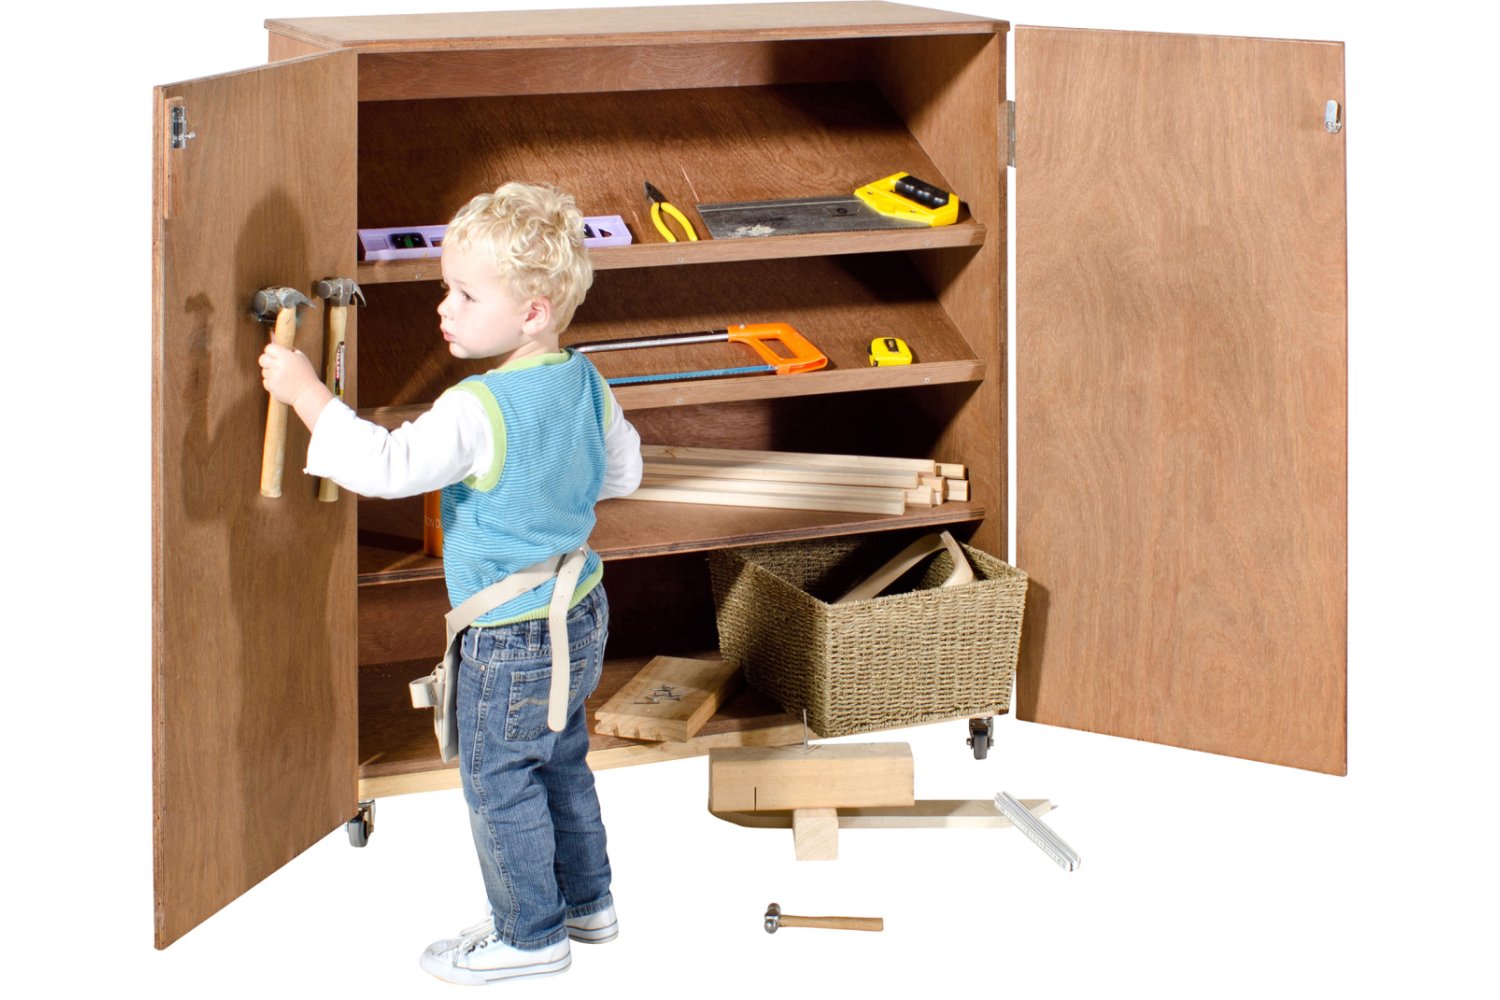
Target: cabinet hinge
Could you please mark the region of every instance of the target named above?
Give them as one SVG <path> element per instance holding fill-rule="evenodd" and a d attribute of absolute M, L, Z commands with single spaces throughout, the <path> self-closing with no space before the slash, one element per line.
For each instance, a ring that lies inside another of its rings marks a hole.
<path fill-rule="evenodd" d="M 1007 162 L 1009 167 L 1014 168 L 1016 164 L 1015 156 L 1016 146 L 1016 128 L 1015 124 L 1016 106 L 1014 101 L 1008 100 L 1006 104 L 1007 108 Z"/>
<path fill-rule="evenodd" d="M 189 140 L 196 138 L 196 133 L 188 130 L 187 117 L 185 106 L 180 104 L 170 107 L 170 143 L 172 149 L 181 149 L 185 148 Z"/>
<path fill-rule="evenodd" d="M 1337 134 L 1342 131 L 1343 123 L 1340 103 L 1336 100 L 1327 100 L 1325 107 L 1325 130 L 1330 134 Z"/>

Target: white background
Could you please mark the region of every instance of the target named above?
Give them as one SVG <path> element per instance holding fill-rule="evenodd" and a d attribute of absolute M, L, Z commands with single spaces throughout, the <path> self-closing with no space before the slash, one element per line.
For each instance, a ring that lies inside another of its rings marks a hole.
<path fill-rule="evenodd" d="M 1493 14 L 1487 5 L 1281 2 L 1242 4 L 936 1 L 936 5 L 1030 24 L 1344 40 L 1347 44 L 1349 291 L 1349 777 L 1337 778 L 1004 720 L 989 761 L 970 760 L 957 722 L 888 735 L 914 743 L 919 797 L 987 797 L 999 788 L 1060 803 L 1051 823 L 1085 858 L 1078 873 L 1063 873 L 1014 831 L 845 832 L 838 863 L 794 863 L 789 834 L 738 829 L 706 814 L 706 764 L 699 760 L 601 773 L 623 935 L 607 947 L 578 946 L 567 976 L 501 988 L 518 996 L 852 993 L 883 998 L 921 992 L 1078 996 L 1494 995 L 1496 975 L 1481 959 L 1495 942 L 1495 633 L 1496 297 Z M 411 11 L 414 0 L 194 2 L 112 6 L 102 14 L 37 3 L 8 19 L 5 101 L 8 182 L 6 381 L 22 395 L 11 409 L 6 487 L 15 552 L 5 610 L 9 686 L 1 986 L 10 996 L 72 996 L 144 985 L 156 997 L 290 995 L 422 996 L 448 989 L 417 969 L 421 947 L 481 917 L 484 907 L 458 792 L 383 799 L 371 847 L 356 852 L 338 830 L 165 952 L 152 950 L 150 755 L 150 86 L 262 63 L 265 17 Z M 791 912 L 883 915 L 884 934 L 760 929 L 769 900 Z"/>

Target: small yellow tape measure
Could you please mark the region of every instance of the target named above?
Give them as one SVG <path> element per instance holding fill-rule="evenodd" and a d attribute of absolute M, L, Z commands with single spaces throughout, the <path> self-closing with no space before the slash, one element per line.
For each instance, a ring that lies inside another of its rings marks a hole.
<path fill-rule="evenodd" d="M 868 349 L 870 366 L 891 366 L 910 365 L 914 358 L 908 345 L 898 337 L 878 337 L 871 341 Z"/>

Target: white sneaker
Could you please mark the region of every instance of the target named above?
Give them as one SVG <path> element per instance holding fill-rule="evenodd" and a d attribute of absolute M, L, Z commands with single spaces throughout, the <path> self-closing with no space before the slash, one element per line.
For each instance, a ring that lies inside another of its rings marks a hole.
<path fill-rule="evenodd" d="M 567 970 L 572 962 L 568 939 L 546 948 L 535 950 L 519 950 L 497 939 L 492 918 L 460 932 L 459 938 L 441 940 L 429 946 L 420 959 L 421 968 L 436 977 L 451 983 L 470 985 L 480 985 L 512 978 L 551 976 Z"/>
<path fill-rule="evenodd" d="M 574 940 L 586 943 L 602 943 L 615 939 L 619 933 L 615 907 L 611 905 L 606 908 L 593 914 L 567 920 L 565 924 L 569 937 Z"/>

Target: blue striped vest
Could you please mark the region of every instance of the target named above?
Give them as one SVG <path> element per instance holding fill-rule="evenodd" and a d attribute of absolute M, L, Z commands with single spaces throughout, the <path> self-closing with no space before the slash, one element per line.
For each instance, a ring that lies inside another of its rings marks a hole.
<path fill-rule="evenodd" d="M 608 423 L 611 398 L 599 373 L 585 357 L 569 350 L 529 359 L 466 379 L 449 391 L 467 391 L 480 401 L 492 425 L 495 455 L 488 471 L 442 490 L 441 515 L 444 534 L 444 570 L 450 602 L 456 607 L 475 593 L 526 567 L 584 544 L 595 525 L 594 509 L 605 471 L 604 431 Z M 546 617 L 553 586 L 551 580 L 479 616 L 475 625 L 496 625 Z M 569 606 L 581 600 L 602 578 L 602 562 L 591 550 Z"/>

